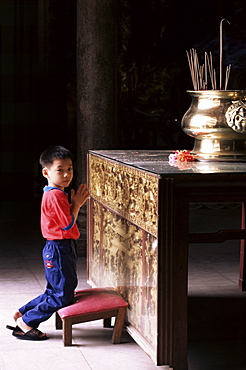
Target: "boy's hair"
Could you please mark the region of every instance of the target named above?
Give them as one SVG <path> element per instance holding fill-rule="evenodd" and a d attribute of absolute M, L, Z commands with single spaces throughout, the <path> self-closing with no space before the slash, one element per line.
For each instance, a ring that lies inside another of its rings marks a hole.
<path fill-rule="evenodd" d="M 70 158 L 71 160 L 73 156 L 71 152 L 65 148 L 61 146 L 52 146 L 48 148 L 41 154 L 39 161 L 40 165 L 41 163 L 42 168 L 47 167 L 53 164 L 53 161 L 57 159 L 65 159 Z"/>

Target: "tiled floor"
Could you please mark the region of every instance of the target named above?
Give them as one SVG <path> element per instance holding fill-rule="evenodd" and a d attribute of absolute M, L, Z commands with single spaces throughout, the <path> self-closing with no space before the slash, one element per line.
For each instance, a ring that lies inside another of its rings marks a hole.
<path fill-rule="evenodd" d="M 64 348 L 61 339 L 61 332 L 54 329 L 54 316 L 41 325 L 40 329 L 48 334 L 50 340 L 42 342 L 22 341 L 12 337 L 11 332 L 5 328 L 6 324 L 14 324 L 12 317 L 12 311 L 36 295 L 42 293 L 45 284 L 41 256 L 43 241 L 38 228 L 38 221 L 33 220 L 23 223 L 16 221 L 14 227 L 10 222 L 0 223 L 0 232 L 1 256 L 0 263 L 0 370 L 37 370 L 42 369 L 63 370 L 121 370 L 141 370 L 168 369 L 168 366 L 155 366 L 153 362 L 125 331 L 123 335 L 123 343 L 119 345 L 112 345 L 110 341 L 112 329 L 103 328 L 100 321 L 76 325 L 73 330 L 73 346 Z M 205 245 L 190 245 L 189 280 L 189 345 L 188 358 L 189 370 L 246 370 L 246 294 L 238 290 L 239 242 L 232 241 L 221 244 Z M 207 224 L 218 225 L 224 222 L 231 228 L 236 227 L 239 221 L 239 210 L 234 208 L 226 210 L 193 210 L 191 220 L 191 228 L 196 230 L 203 231 Z M 79 258 L 79 290 L 88 287 L 86 283 L 85 258 Z"/>

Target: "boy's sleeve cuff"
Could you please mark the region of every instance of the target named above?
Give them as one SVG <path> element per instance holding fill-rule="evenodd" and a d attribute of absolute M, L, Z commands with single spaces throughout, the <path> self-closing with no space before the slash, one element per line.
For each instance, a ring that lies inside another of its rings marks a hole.
<path fill-rule="evenodd" d="M 73 227 L 75 219 L 74 215 L 72 213 L 71 215 L 72 219 L 71 223 L 67 226 L 61 229 L 65 230 L 69 230 Z"/>

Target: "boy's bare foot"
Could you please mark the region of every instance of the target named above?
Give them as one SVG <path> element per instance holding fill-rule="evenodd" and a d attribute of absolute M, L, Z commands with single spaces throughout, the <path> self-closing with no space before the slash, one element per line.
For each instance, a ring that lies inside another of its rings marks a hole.
<path fill-rule="evenodd" d="M 18 318 L 22 317 L 22 314 L 17 310 L 18 311 L 14 311 L 13 316 L 13 318 L 16 322 Z"/>
<path fill-rule="evenodd" d="M 33 328 L 29 326 L 23 321 L 22 317 L 19 317 L 16 322 L 17 322 L 17 324 L 21 330 L 25 333 L 33 329 Z"/>

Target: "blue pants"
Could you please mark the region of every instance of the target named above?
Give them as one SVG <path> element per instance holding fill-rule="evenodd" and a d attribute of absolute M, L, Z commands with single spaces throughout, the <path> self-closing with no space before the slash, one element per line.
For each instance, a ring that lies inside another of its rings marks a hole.
<path fill-rule="evenodd" d="M 43 249 L 43 258 L 47 283 L 45 292 L 20 308 L 19 309 L 23 320 L 28 326 L 36 328 L 38 327 L 40 323 L 48 319 L 55 312 L 60 308 L 73 303 L 74 295 L 74 291 L 77 285 L 76 260 L 77 262 L 76 246 L 73 239 L 65 239 L 63 240 L 47 241 Z"/>

